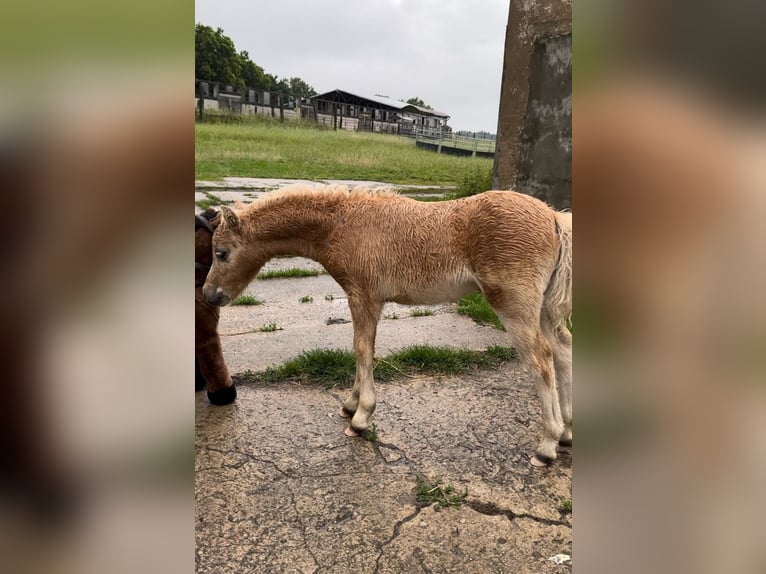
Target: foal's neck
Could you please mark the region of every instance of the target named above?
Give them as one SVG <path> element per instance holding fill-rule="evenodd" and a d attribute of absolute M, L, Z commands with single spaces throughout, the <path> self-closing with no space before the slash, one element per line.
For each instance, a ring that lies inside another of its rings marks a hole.
<path fill-rule="evenodd" d="M 337 210 L 343 199 L 343 196 L 317 194 L 301 195 L 287 195 L 273 199 L 251 213 L 250 235 L 252 242 L 270 256 L 301 256 L 321 261 L 326 240 L 335 225 Z"/>

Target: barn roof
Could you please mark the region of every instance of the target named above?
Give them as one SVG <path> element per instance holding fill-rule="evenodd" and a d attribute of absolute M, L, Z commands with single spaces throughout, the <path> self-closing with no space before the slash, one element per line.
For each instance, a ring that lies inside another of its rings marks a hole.
<path fill-rule="evenodd" d="M 439 111 L 418 106 L 379 95 L 367 96 L 336 89 L 325 93 L 313 96 L 311 99 L 322 100 L 355 105 L 361 105 L 386 109 L 402 111 L 409 111 L 429 116 L 434 116 L 444 118 L 449 118 L 449 115 Z"/>

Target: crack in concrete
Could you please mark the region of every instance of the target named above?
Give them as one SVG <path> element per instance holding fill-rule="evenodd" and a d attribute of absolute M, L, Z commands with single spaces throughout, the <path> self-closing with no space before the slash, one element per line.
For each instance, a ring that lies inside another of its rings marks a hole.
<path fill-rule="evenodd" d="M 507 517 L 509 521 L 521 518 L 529 519 L 539 523 L 551 526 L 555 525 L 562 526 L 572 529 L 571 524 L 565 521 L 546 518 L 537 516 L 527 513 L 516 513 L 509 509 L 504 509 L 491 502 L 485 502 L 473 500 L 467 500 L 463 503 L 473 510 L 483 515 L 494 516 L 502 515 Z"/>
<path fill-rule="evenodd" d="M 396 461 L 389 462 L 381 452 L 380 447 L 386 448 L 399 453 L 406 466 L 411 467 L 414 463 L 400 447 L 392 443 L 387 443 L 380 441 L 372 441 L 372 447 L 378 459 L 388 466 L 392 466 L 401 463 L 401 459 Z"/>
<path fill-rule="evenodd" d="M 302 518 L 298 508 L 295 492 L 288 484 L 292 505 L 296 516 L 296 520 L 300 527 L 304 545 L 315 564 L 316 567 L 311 574 L 318 574 L 321 569 L 321 565 L 317 557 L 310 546 L 307 533 L 307 527 Z"/>
<path fill-rule="evenodd" d="M 382 558 L 385 548 L 395 540 L 399 536 L 401 528 L 404 524 L 414 519 L 419 515 L 423 508 L 420 506 L 416 506 L 414 511 L 410 514 L 397 521 L 394 527 L 391 537 L 381 545 L 379 551 L 375 564 L 375 568 L 372 574 L 378 574 L 380 566 L 380 561 Z"/>
<path fill-rule="evenodd" d="M 281 469 L 274 461 L 257 457 L 249 453 L 237 450 L 223 450 L 207 446 L 204 449 L 221 454 L 238 454 L 245 457 L 249 460 L 272 466 L 279 474 L 286 478 L 291 478 L 295 476 Z M 230 468 L 233 466 L 225 464 L 216 468 Z M 239 462 L 234 464 L 240 464 L 238 468 L 242 466 Z M 212 467 L 205 470 L 212 470 Z"/>

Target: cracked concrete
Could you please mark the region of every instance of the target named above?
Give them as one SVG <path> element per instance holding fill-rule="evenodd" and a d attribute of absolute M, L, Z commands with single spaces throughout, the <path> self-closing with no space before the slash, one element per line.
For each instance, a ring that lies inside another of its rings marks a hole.
<path fill-rule="evenodd" d="M 557 573 L 571 571 L 571 564 L 557 565 L 547 559 L 558 553 L 572 554 L 571 516 L 558 511 L 561 499 L 571 499 L 571 453 L 564 451 L 550 469 L 534 469 L 527 463 L 541 432 L 538 400 L 528 377 L 516 360 L 496 370 L 473 372 L 456 377 L 407 377 L 395 382 L 377 384 L 376 444 L 343 435 L 345 421 L 336 415 L 346 390 L 289 382 L 267 385 L 241 382 L 237 374 L 281 363 L 306 350 L 316 348 L 352 348 L 352 324 L 327 324 L 328 319 L 351 319 L 344 293 L 329 276 L 252 282 L 247 292 L 264 301 L 260 306 L 222 308 L 220 329 L 227 363 L 239 384 L 236 403 L 222 407 L 210 406 L 203 392 L 196 395 L 196 571 L 201 574 L 236 573 L 390 574 L 411 573 Z M 455 314 L 451 305 L 432 306 L 433 316 L 410 317 L 411 308 L 389 304 L 382 314 L 400 317 L 380 321 L 376 355 L 382 356 L 412 344 L 446 345 L 479 349 L 495 344 L 509 344 L 504 333 Z M 420 507 L 415 496 L 416 477 L 439 478 L 459 491 L 468 488 L 468 496 L 461 508 Z M 276 259 L 267 268 L 317 267 L 307 260 Z M 274 322 L 282 329 L 271 333 L 252 332 L 261 325 Z M 298 302 L 305 294 L 313 297 L 313 303 Z"/>
<path fill-rule="evenodd" d="M 344 421 L 336 415 L 343 391 L 296 383 L 240 384 L 237 402 L 225 407 L 211 406 L 200 392 L 196 398 L 196 463 L 197 573 L 254 572 L 316 573 L 375 572 L 379 574 L 409 572 L 564 572 L 572 566 L 554 564 L 546 559 L 560 552 L 571 554 L 571 517 L 558 512 L 559 500 L 571 498 L 571 457 L 565 451 L 550 470 L 532 469 L 527 462 L 540 429 L 535 394 L 515 360 L 494 371 L 447 378 L 417 378 L 378 384 L 379 404 L 375 419 L 379 439 L 376 444 L 343 435 Z M 468 488 L 468 496 L 462 508 L 419 507 L 415 495 L 416 476 L 442 479 L 459 490 Z"/>

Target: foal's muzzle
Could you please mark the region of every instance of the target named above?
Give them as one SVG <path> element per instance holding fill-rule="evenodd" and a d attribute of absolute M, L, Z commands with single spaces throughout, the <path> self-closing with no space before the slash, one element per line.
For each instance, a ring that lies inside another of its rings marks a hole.
<path fill-rule="evenodd" d="M 216 285 L 204 284 L 202 291 L 204 299 L 210 304 L 220 306 L 226 306 L 230 301 L 229 297 L 224 294 L 220 287 L 214 286 Z"/>

